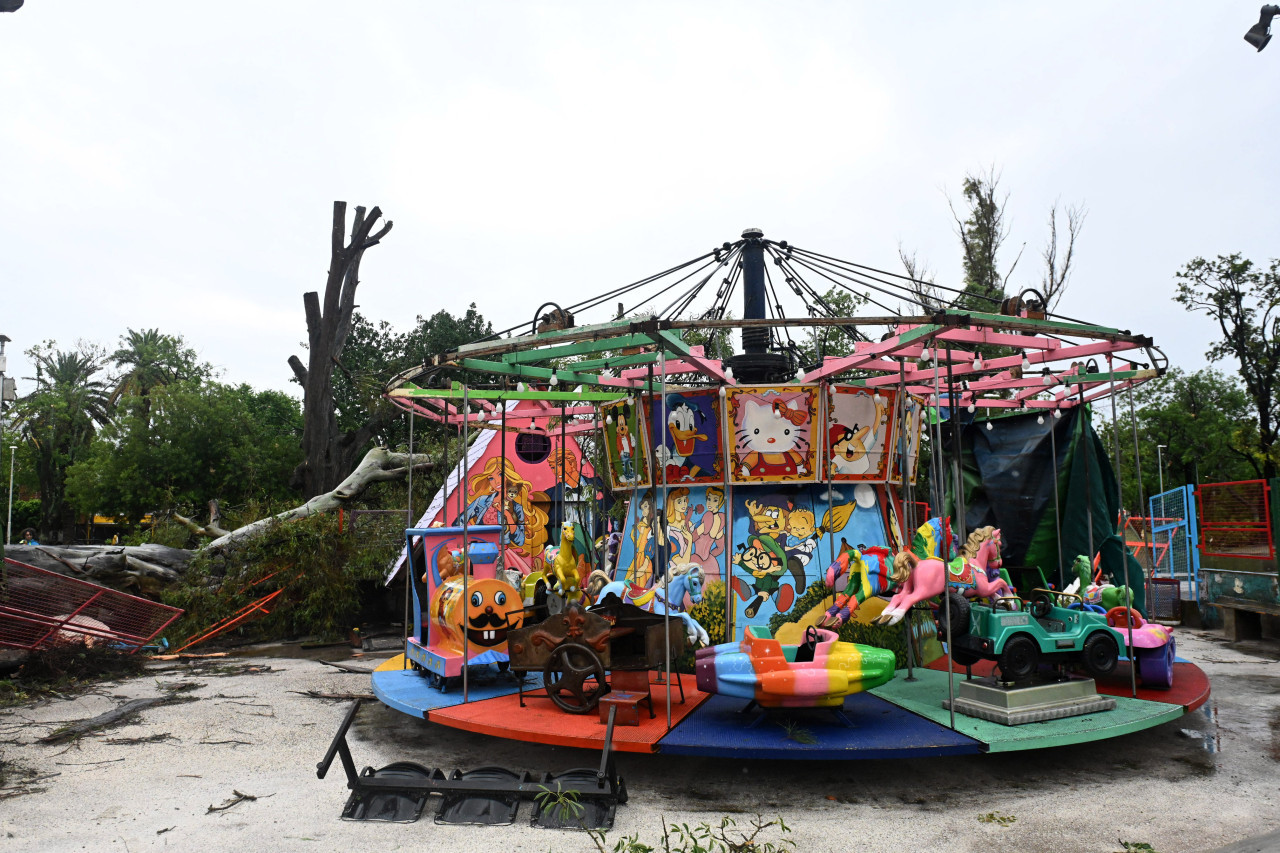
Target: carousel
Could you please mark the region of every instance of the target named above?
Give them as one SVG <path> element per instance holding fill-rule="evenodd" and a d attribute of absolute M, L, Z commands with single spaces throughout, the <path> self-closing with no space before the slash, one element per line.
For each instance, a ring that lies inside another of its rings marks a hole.
<path fill-rule="evenodd" d="M 391 381 L 385 393 L 413 422 L 422 417 L 457 430 L 465 452 L 412 530 L 387 582 L 406 585 L 406 651 L 373 674 L 373 691 L 383 704 L 429 722 L 507 738 L 605 750 L 752 758 L 886 758 L 1034 749 L 1115 737 L 1173 720 L 1207 700 L 1209 683 L 1194 665 L 1176 658 L 1169 629 L 1155 642 L 1146 631 L 1144 571 L 1118 534 L 1120 441 L 1112 441 L 1115 460 L 1093 431 L 1094 401 L 1108 401 L 1114 436 L 1134 386 L 1162 375 L 1166 359 L 1148 336 L 1055 314 L 1036 291 L 992 302 L 781 242 L 751 228 L 704 255 L 573 305 L 542 304 L 529 323 L 440 354 Z M 835 287 L 883 313 L 841 317 L 823 294 Z M 789 739 L 771 722 L 802 719 L 811 743 Z M 1115 606 L 1097 613 L 1104 592 Z"/>

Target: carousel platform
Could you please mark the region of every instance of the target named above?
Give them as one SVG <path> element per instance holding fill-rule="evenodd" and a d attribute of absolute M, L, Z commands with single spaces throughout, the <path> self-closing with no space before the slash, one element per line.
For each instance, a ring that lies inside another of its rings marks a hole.
<path fill-rule="evenodd" d="M 1176 661 L 1174 687 L 1164 690 L 1138 688 L 1138 699 L 1131 696 L 1127 661 L 1122 660 L 1115 673 L 1096 684 L 1099 693 L 1117 698 L 1114 710 L 1063 719 L 1007 726 L 956 713 L 954 731 L 943 703 L 948 695 L 945 659 L 914 671 L 915 681 L 907 681 L 905 671 L 883 686 L 847 698 L 840 716 L 823 709 L 791 709 L 762 712 L 757 708 L 745 709 L 743 700 L 700 693 L 689 675 L 684 678 L 685 703 L 672 684 L 671 729 L 666 726 L 666 686 L 651 672 L 654 717 L 641 705 L 638 726 L 615 726 L 615 751 L 750 759 L 839 760 L 925 757 L 1038 749 L 1097 741 L 1159 726 L 1201 706 L 1209 696 L 1209 681 L 1192 662 Z M 460 685 L 441 692 L 417 671 L 404 669 L 400 656 L 384 663 L 372 676 L 373 693 L 386 705 L 404 713 L 453 728 L 524 741 L 601 750 L 606 729 L 597 713 L 567 714 L 541 696 L 541 679 L 528 678 L 525 683 L 525 707 L 520 707 L 516 684 L 510 675 L 471 679 L 465 704 Z M 991 664 L 983 662 L 973 668 L 976 678 L 990 673 Z"/>

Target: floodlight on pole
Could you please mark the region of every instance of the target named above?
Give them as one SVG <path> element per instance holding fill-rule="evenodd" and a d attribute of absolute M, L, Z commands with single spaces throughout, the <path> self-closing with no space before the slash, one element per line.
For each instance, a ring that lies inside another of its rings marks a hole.
<path fill-rule="evenodd" d="M 1259 21 L 1248 30 L 1243 38 L 1259 52 L 1269 43 L 1271 37 L 1270 28 L 1272 20 L 1276 15 L 1280 15 L 1280 5 L 1265 5 L 1261 7 Z"/>

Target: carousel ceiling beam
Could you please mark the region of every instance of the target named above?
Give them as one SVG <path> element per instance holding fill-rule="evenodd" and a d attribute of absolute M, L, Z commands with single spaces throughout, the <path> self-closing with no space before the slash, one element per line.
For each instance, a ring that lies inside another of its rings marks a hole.
<path fill-rule="evenodd" d="M 593 373 L 583 373 L 567 370 L 558 370 L 527 365 L 509 365 L 504 362 L 470 358 L 462 358 L 457 365 L 468 370 L 532 379 L 548 380 L 553 376 L 560 382 L 609 386 L 623 386 L 632 387 L 635 383 L 623 378 L 603 377 Z"/>
<path fill-rule="evenodd" d="M 929 323 L 905 331 L 886 341 L 868 344 L 864 342 L 855 345 L 855 353 L 842 357 L 824 358 L 823 365 L 805 375 L 801 381 L 811 383 L 837 375 L 848 370 L 861 369 L 867 365 L 889 354 L 901 354 L 918 358 L 924 345 L 919 341 L 938 331 L 941 327 Z M 893 369 L 898 371 L 898 364 L 893 362 Z"/>
<path fill-rule="evenodd" d="M 491 390 L 468 389 L 466 395 L 469 399 L 506 400 L 575 401 L 610 402 L 627 398 L 628 393 L 620 391 L 611 392 L 578 390 L 560 391 L 537 391 Z M 460 384 L 455 383 L 453 387 L 446 389 L 414 388 L 400 388 L 387 392 L 385 396 L 392 398 L 405 398 L 439 400 L 464 400 L 464 391 Z M 551 413 L 557 413 L 559 409 L 551 409 Z"/>
<path fill-rule="evenodd" d="M 617 349 L 625 349 L 634 347 L 651 345 L 651 340 L 647 335 L 632 334 L 596 340 L 585 340 L 563 345 L 509 353 L 501 356 L 501 360 L 510 364 L 531 363 L 547 359 L 570 357 Z"/>
<path fill-rule="evenodd" d="M 655 352 L 647 352 L 636 355 L 607 357 L 574 362 L 570 366 L 577 370 L 598 369 L 619 369 L 626 367 L 655 363 L 659 360 L 659 354 Z"/>
<path fill-rule="evenodd" d="M 703 373 L 727 385 L 735 384 L 726 374 L 719 360 L 704 358 L 705 349 L 701 346 L 691 346 L 684 342 L 678 333 L 662 330 L 650 335 L 655 343 L 664 350 L 683 357 L 684 361 L 695 366 Z"/>

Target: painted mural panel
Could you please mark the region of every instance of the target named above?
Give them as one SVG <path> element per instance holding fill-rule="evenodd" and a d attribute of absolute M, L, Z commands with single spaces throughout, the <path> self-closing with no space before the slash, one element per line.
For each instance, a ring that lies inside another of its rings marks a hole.
<path fill-rule="evenodd" d="M 627 490 L 649 487 L 652 483 L 648 462 L 649 456 L 648 434 L 645 428 L 642 407 L 638 404 L 625 400 L 604 404 L 601 408 L 601 414 L 604 419 L 605 448 L 609 466 L 610 481 L 614 490 Z"/>
<path fill-rule="evenodd" d="M 812 431 L 819 422 L 820 390 L 814 386 L 744 386 L 726 389 L 727 445 L 730 449 L 730 475 L 733 483 L 795 483 L 815 480 L 817 467 L 817 453 Z"/>
<path fill-rule="evenodd" d="M 900 426 L 896 442 L 897 450 L 893 457 L 890 481 L 898 485 L 904 482 L 915 482 L 921 435 L 927 412 L 925 399 L 909 394 L 902 400 L 901 413 L 897 419 Z"/>
<path fill-rule="evenodd" d="M 889 477 L 894 438 L 896 391 L 842 386 L 829 386 L 824 441 L 824 458 L 830 480 L 884 482 Z"/>
<path fill-rule="evenodd" d="M 654 483 L 661 482 L 664 466 L 668 485 L 719 483 L 724 481 L 722 446 L 721 399 L 717 389 L 673 389 L 663 397 L 652 397 L 646 414 L 658 467 Z"/>
<path fill-rule="evenodd" d="M 825 483 L 793 487 L 755 487 L 734 489 L 730 594 L 735 602 L 735 636 L 741 636 L 747 625 L 768 625 L 775 614 L 788 613 L 822 575 L 843 547 L 891 549 L 881 487 L 864 484 L 835 484 L 829 492 Z"/>
<path fill-rule="evenodd" d="M 660 488 L 636 491 L 631 501 L 614 578 L 647 589 L 671 568 L 683 564 L 697 564 L 705 571 L 707 585 L 724 577 L 727 528 L 726 521 L 725 490 L 718 486 L 682 486 L 669 489 L 665 502 Z"/>

